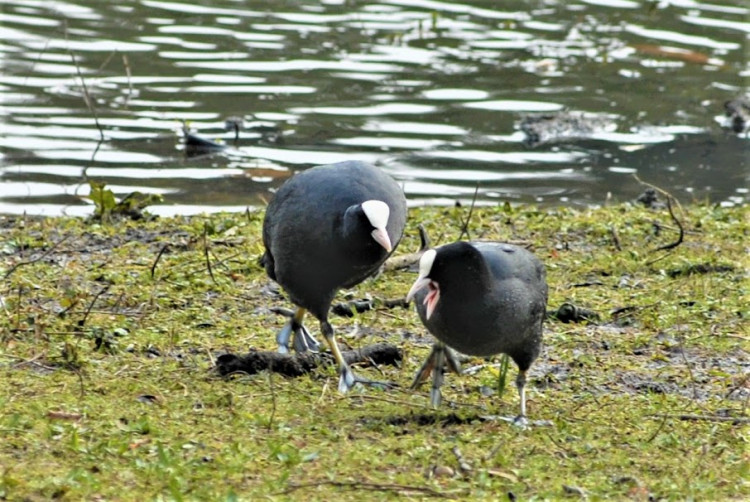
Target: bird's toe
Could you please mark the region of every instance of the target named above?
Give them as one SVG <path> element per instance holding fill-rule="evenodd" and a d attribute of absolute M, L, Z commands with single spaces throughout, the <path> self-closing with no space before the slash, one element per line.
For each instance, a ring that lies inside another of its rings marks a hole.
<path fill-rule="evenodd" d="M 278 346 L 278 352 L 284 354 L 289 353 L 289 342 L 292 332 L 292 327 L 291 322 L 284 325 L 277 335 L 276 339 Z"/>
<path fill-rule="evenodd" d="M 361 377 L 356 374 L 347 366 L 340 369 L 339 390 L 340 393 L 345 393 L 357 384 L 373 387 L 384 391 L 395 388 L 400 386 L 396 383 L 392 382 L 371 380 L 366 378 Z"/>
<path fill-rule="evenodd" d="M 320 344 L 309 332 L 304 326 L 300 326 L 298 330 L 295 331 L 293 340 L 294 352 L 301 353 L 309 351 L 318 352 L 320 349 Z"/>
<path fill-rule="evenodd" d="M 338 389 L 341 394 L 344 394 L 351 390 L 357 382 L 357 378 L 351 369 L 347 366 L 342 366 L 339 371 L 339 380 Z"/>
<path fill-rule="evenodd" d="M 512 424 L 522 429 L 526 429 L 530 426 L 529 421 L 525 415 L 518 415 L 513 419 Z"/>

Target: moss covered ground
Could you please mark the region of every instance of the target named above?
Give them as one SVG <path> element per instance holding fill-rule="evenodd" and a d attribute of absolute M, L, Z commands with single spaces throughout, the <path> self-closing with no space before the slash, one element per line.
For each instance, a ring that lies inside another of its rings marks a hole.
<path fill-rule="evenodd" d="M 566 302 L 599 315 L 589 321 L 565 323 L 551 319 L 545 324 L 545 350 L 529 373 L 529 418 L 550 420 L 552 425 L 521 429 L 503 421 L 484 419 L 487 414 L 514 415 L 519 399 L 513 387 L 497 393 L 498 360 L 473 359 L 464 364 L 477 367 L 472 375 L 447 375 L 442 408 L 431 410 L 427 389 L 407 390 L 432 341 L 412 309 L 378 307 L 350 318 L 331 318 L 343 341 L 354 348 L 386 340 L 404 350 L 403 365 L 356 369 L 362 376 L 399 382 L 398 390 L 358 389 L 343 397 L 336 392 L 336 372 L 328 366 L 296 379 L 268 373 L 220 378 L 213 367 L 220 354 L 275 349 L 275 335 L 285 320 L 270 309 L 289 306 L 258 265 L 262 212 L 105 223 L 72 218 L 0 217 L 0 500 L 374 500 L 443 498 L 461 500 L 548 500 L 586 498 L 590 500 L 747 500 L 750 496 L 749 418 L 750 378 L 749 288 L 750 209 L 694 205 L 675 212 L 685 231 L 683 241 L 671 249 L 656 250 L 678 240 L 678 226 L 666 210 L 620 205 L 596 209 L 513 207 L 475 208 L 469 225 L 470 237 L 527 244 L 547 264 L 551 311 Z M 419 247 L 417 224 L 423 224 L 435 245 L 450 242 L 458 237 L 468 208 L 420 208 L 410 210 L 407 232 L 396 254 L 412 253 Z M 383 299 L 403 298 L 415 276 L 412 270 L 388 271 L 340 297 Z"/>

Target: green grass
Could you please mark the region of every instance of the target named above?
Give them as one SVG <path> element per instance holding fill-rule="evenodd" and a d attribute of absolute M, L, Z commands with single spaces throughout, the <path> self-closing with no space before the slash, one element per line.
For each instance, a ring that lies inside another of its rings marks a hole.
<path fill-rule="evenodd" d="M 245 353 L 250 347 L 273 351 L 274 337 L 284 321 L 268 307 L 289 305 L 267 289 L 269 282 L 259 265 L 262 212 L 100 224 L 69 218 L 42 219 L 0 218 L 0 278 L 0 331 L 0 500 L 331 500 L 340 499 L 389 500 L 394 497 L 498 500 L 511 491 L 519 500 L 592 499 L 742 500 L 750 497 L 748 342 L 750 208 L 687 207 L 683 216 L 686 240 L 670 252 L 652 250 L 675 240 L 678 232 L 667 212 L 622 205 L 594 210 L 511 208 L 474 209 L 470 237 L 528 243 L 548 266 L 551 310 L 566 301 L 599 313 L 597 324 L 546 322 L 544 353 L 530 370 L 529 418 L 550 420 L 554 425 L 521 430 L 507 423 L 480 419 L 485 414 L 515 415 L 519 400 L 512 385 L 501 395 L 484 396 L 479 386 L 496 386 L 497 367 L 486 366 L 473 376 L 447 375 L 442 409 L 431 411 L 426 390 L 405 390 L 429 349 L 429 340 L 414 311 L 377 309 L 349 319 L 331 318 L 340 335 L 353 347 L 385 340 L 405 350 L 403 367 L 358 368 L 364 376 L 399 382 L 401 390 L 359 389 L 343 397 L 336 392 L 336 373 L 331 367 L 294 380 L 267 374 L 220 379 L 211 368 L 221 352 Z M 417 250 L 416 224 L 423 223 L 435 245 L 457 238 L 466 209 L 414 209 L 399 254 Z M 416 274 L 404 271 L 386 273 L 357 287 L 353 297 L 399 298 L 405 294 Z M 470 469 L 460 469 L 455 447 Z M 213 280 L 206 265 L 207 248 Z"/>

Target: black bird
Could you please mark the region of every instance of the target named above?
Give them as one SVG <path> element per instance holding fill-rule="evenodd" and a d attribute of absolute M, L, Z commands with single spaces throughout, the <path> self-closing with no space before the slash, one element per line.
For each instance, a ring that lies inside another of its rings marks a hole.
<path fill-rule="evenodd" d="M 468 355 L 489 356 L 501 353 L 509 355 L 519 367 L 516 383 L 520 397 L 520 414 L 513 420 L 520 425 L 526 424 L 525 380 L 527 371 L 540 352 L 542 339 L 542 328 L 547 299 L 546 275 L 544 266 L 532 253 L 521 247 L 509 244 L 493 242 L 457 242 L 426 251 L 420 259 L 418 278 L 407 295 L 407 302 L 416 296 L 418 313 L 424 325 L 439 341 L 435 343 L 431 354 L 416 376 L 413 387 L 417 387 L 433 370 L 432 405 L 439 406 L 443 367 L 446 359 L 452 369 L 460 373 L 458 364 L 445 345 Z"/>
<path fill-rule="evenodd" d="M 307 310 L 320 322 L 320 328 L 339 366 L 340 377 L 339 390 L 344 393 L 356 383 L 375 383 L 356 377 L 343 359 L 334 336 L 334 330 L 328 320 L 328 312 L 338 289 L 353 287 L 375 273 L 397 246 L 402 236 L 406 218 L 406 200 L 400 187 L 392 178 L 374 166 L 359 161 L 349 161 L 308 169 L 294 176 L 281 186 L 267 208 L 263 226 L 263 239 L 266 250 L 262 260 L 269 277 L 281 285 L 298 308 L 294 315 L 277 336 L 280 352 L 287 352 L 291 335 L 295 351 L 317 350 L 318 344 L 301 323 Z"/>

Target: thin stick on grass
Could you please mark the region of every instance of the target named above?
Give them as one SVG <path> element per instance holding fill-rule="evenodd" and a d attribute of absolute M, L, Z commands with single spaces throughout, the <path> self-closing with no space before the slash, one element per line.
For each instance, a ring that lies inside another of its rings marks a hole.
<path fill-rule="evenodd" d="M 84 327 L 87 320 L 92 310 L 94 305 L 101 295 L 108 291 L 111 285 L 107 285 L 101 289 L 94 297 L 90 303 L 82 319 L 78 322 L 77 327 L 80 331 Z"/>
<path fill-rule="evenodd" d="M 666 424 L 667 421 L 669 417 L 668 415 L 663 415 L 662 418 L 663 418 L 659 425 L 649 438 L 646 441 L 646 443 L 651 443 L 658 435 L 662 430 Z"/>
<path fill-rule="evenodd" d="M 209 254 L 209 247 L 207 235 L 207 224 L 204 224 L 203 238 L 204 248 L 204 253 L 206 266 L 209 274 L 214 284 L 218 285 L 212 270 L 211 262 Z"/>
<path fill-rule="evenodd" d="M 407 268 L 420 260 L 422 255 L 430 246 L 430 240 L 423 225 L 419 224 L 418 228 L 420 240 L 420 248 L 414 253 L 410 253 L 403 255 L 393 256 L 389 257 L 383 265 L 383 271 L 389 271 Z"/>
<path fill-rule="evenodd" d="M 674 415 L 668 414 L 658 414 L 652 416 L 667 419 L 671 418 L 686 421 L 698 421 L 721 422 L 730 422 L 734 425 L 745 424 L 750 424 L 750 417 L 735 417 L 711 415 L 678 414 Z"/>
<path fill-rule="evenodd" d="M 69 239 L 73 234 L 68 234 L 57 242 L 40 256 L 36 258 L 18 263 L 11 267 L 5 275 L 3 279 L 8 279 L 16 270 L 22 266 L 29 265 L 37 262 L 43 259 L 49 255 L 63 243 Z"/>
<path fill-rule="evenodd" d="M 169 243 L 165 243 L 159 251 L 153 264 L 150 269 L 151 273 L 151 278 L 154 279 L 156 267 L 160 260 L 163 254 L 166 252 L 170 245 Z"/>
<path fill-rule="evenodd" d="M 78 376 L 80 389 L 80 399 L 83 400 L 85 396 L 85 386 L 83 377 L 82 372 L 80 368 L 79 368 L 74 371 L 77 376 Z"/>
<path fill-rule="evenodd" d="M 48 366 L 38 362 L 37 360 L 44 356 L 46 354 L 44 352 L 40 352 L 29 359 L 25 359 L 19 356 L 12 355 L 8 354 L 0 354 L 0 357 L 16 360 L 18 362 L 12 363 L 12 367 L 20 367 L 26 365 L 33 365 L 42 369 L 49 371 L 54 371 L 57 369 L 54 367 Z"/>
<path fill-rule="evenodd" d="M 470 464 L 466 461 L 457 445 L 455 446 L 451 450 L 455 457 L 458 463 L 459 468 L 464 475 L 467 475 L 473 471 L 473 469 Z"/>
<path fill-rule="evenodd" d="M 634 179 L 639 183 L 643 185 L 651 188 L 665 196 L 667 201 L 667 207 L 671 218 L 678 227 L 679 233 L 677 240 L 671 243 L 659 247 L 651 252 L 670 250 L 677 247 L 683 242 L 684 236 L 684 227 L 681 221 L 676 216 L 673 210 L 672 203 L 674 201 L 680 210 L 680 212 L 684 214 L 682 207 L 677 199 L 665 190 L 655 185 L 643 181 L 635 174 L 633 174 Z M 648 263 L 649 265 L 663 258 L 665 256 L 662 256 Z"/>
<path fill-rule="evenodd" d="M 113 49 L 107 57 L 99 66 L 96 73 L 100 73 L 110 62 L 117 53 L 117 51 Z"/>
<path fill-rule="evenodd" d="M 460 241 L 465 234 L 468 240 L 470 236 L 468 228 L 470 221 L 472 217 L 478 194 L 480 184 L 477 182 L 467 217 L 462 226 L 461 232 L 456 240 Z"/>
<path fill-rule="evenodd" d="M 699 399 L 698 392 L 698 385 L 694 376 L 692 369 L 685 353 L 685 349 L 684 344 L 682 337 L 679 337 L 679 348 L 681 356 L 686 367 L 688 372 L 688 375 L 690 379 L 693 392 L 693 399 L 697 401 Z"/>
<path fill-rule="evenodd" d="M 347 481 L 325 480 L 311 481 L 312 482 L 298 483 L 290 482 L 286 490 L 277 493 L 280 495 L 288 494 L 300 489 L 324 486 L 331 486 L 356 490 L 391 492 L 401 495 L 416 494 L 423 496 L 441 498 L 454 498 L 461 493 L 444 493 L 432 488 L 425 486 L 417 486 L 389 483 L 378 483 L 366 481 Z"/>
<path fill-rule="evenodd" d="M 672 200 L 671 196 L 667 198 L 667 206 L 670 216 L 674 222 L 678 227 L 679 232 L 677 240 L 671 243 L 667 244 L 655 249 L 653 252 L 661 251 L 670 250 L 677 247 L 683 242 L 684 236 L 684 228 L 681 222 L 675 215 L 672 206 Z"/>

